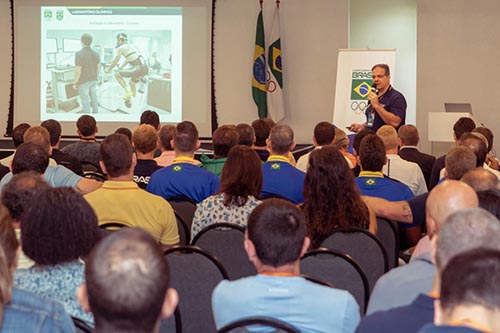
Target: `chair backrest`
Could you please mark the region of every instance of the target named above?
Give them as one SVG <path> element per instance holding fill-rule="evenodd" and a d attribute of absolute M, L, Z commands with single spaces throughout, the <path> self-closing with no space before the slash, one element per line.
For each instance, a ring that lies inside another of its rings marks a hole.
<path fill-rule="evenodd" d="M 181 196 L 176 196 L 168 198 L 168 202 L 170 203 L 172 207 L 182 218 L 189 230 L 191 229 L 192 222 L 196 208 L 197 203 L 193 200 L 187 197 Z"/>
<path fill-rule="evenodd" d="M 388 255 L 381 241 L 375 236 L 365 229 L 354 227 L 346 229 L 338 229 L 321 243 L 320 247 L 323 247 L 340 251 L 350 255 L 361 267 L 367 276 L 371 292 L 378 278 L 388 271 Z"/>
<path fill-rule="evenodd" d="M 277 329 L 273 333 L 279 332 L 292 333 L 300 333 L 300 331 L 291 325 L 283 321 L 279 320 L 275 318 L 267 317 L 248 317 L 233 322 L 219 329 L 216 333 L 230 333 L 245 332 L 249 332 L 245 327 L 258 325 L 261 326 L 265 326 Z"/>
<path fill-rule="evenodd" d="M 75 325 L 77 333 L 92 333 L 93 331 L 93 330 L 86 322 L 79 318 L 73 316 L 71 317 L 74 325 Z"/>
<path fill-rule="evenodd" d="M 182 322 L 180 313 L 179 306 L 177 306 L 174 312 L 174 315 L 169 317 L 169 318 L 161 320 L 160 325 L 159 333 L 183 333 L 182 326 Z"/>
<path fill-rule="evenodd" d="M 96 171 L 84 171 L 83 173 L 83 177 L 86 178 L 93 179 L 102 182 L 106 181 L 107 179 L 106 175 Z"/>
<path fill-rule="evenodd" d="M 198 247 L 192 246 L 178 246 L 167 250 L 164 254 L 168 263 L 171 274 L 171 287 L 176 289 L 179 295 L 179 310 L 181 314 L 182 329 L 184 333 L 216 332 L 216 328 L 214 322 L 211 304 L 211 296 L 214 288 L 221 281 L 228 278 L 227 274 L 225 269 L 219 260 L 206 251 Z"/>
<path fill-rule="evenodd" d="M 174 212 L 176 219 L 180 241 L 179 242 L 180 245 L 188 245 L 190 244 L 191 236 L 191 232 L 186 223 L 179 213 L 178 212 L 174 210 Z"/>
<path fill-rule="evenodd" d="M 209 252 L 220 260 L 226 269 L 231 280 L 239 279 L 239 278 L 256 274 L 257 272 L 254 266 L 249 260 L 246 252 L 244 248 L 244 233 L 245 228 L 239 225 L 230 223 L 214 223 L 202 229 L 193 239 L 192 244 L 202 248 Z"/>
<path fill-rule="evenodd" d="M 388 256 L 389 265 L 389 269 L 391 269 L 398 266 L 399 258 L 399 235 L 398 226 L 396 222 L 389 220 L 383 218 L 377 217 L 377 224 L 378 226 L 376 235 L 383 244 L 387 252 Z"/>
<path fill-rule="evenodd" d="M 339 251 L 324 248 L 320 248 L 306 253 L 301 260 L 300 265 L 300 272 L 307 275 L 329 283 L 333 285 L 337 288 L 349 291 L 359 304 L 361 312 L 365 313 L 369 297 L 369 287 L 368 280 L 365 273 L 358 263 L 353 258 L 346 254 Z"/>

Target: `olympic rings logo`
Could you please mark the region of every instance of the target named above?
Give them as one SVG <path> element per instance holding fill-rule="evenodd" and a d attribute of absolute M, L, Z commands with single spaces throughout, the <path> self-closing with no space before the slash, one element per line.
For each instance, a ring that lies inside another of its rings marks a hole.
<path fill-rule="evenodd" d="M 365 111 L 368 105 L 366 101 L 356 102 L 358 101 L 352 101 L 351 104 L 351 110 L 356 114 L 363 114 Z"/>

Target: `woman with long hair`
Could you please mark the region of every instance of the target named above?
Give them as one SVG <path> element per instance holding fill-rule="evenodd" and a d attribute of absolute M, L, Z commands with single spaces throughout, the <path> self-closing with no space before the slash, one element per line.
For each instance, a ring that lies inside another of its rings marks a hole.
<path fill-rule="evenodd" d="M 192 230 L 192 238 L 207 225 L 222 222 L 233 223 L 246 226 L 248 217 L 254 207 L 258 205 L 261 201 L 257 199 L 261 191 L 262 185 L 262 170 L 261 161 L 256 152 L 249 147 L 240 145 L 232 148 L 229 153 L 222 170 L 220 188 L 218 193 L 206 199 L 198 205 L 193 219 Z"/>
<path fill-rule="evenodd" d="M 326 146 L 311 153 L 303 190 L 304 198 L 303 208 L 308 226 L 308 234 L 311 240 L 311 248 L 316 248 L 337 228 L 359 227 L 369 229 L 371 233 L 376 233 L 376 217 L 363 201 L 355 184 L 353 172 L 349 167 L 345 158 L 339 150 L 332 146 Z"/>

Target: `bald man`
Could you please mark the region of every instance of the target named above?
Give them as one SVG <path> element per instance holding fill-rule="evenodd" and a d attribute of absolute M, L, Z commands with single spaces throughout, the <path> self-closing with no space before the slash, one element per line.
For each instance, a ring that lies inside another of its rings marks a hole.
<path fill-rule="evenodd" d="M 476 192 L 485 191 L 493 189 L 500 189 L 500 182 L 496 175 L 489 170 L 480 168 L 476 168 L 467 172 L 461 179 L 461 181 L 471 186 Z"/>
<path fill-rule="evenodd" d="M 426 242 L 420 241 L 417 247 L 420 247 L 420 255 L 415 257 L 413 261 L 408 264 L 392 270 L 381 277 L 377 282 L 372 293 L 368 307 L 367 315 L 377 311 L 386 310 L 411 303 L 419 293 L 431 291 L 433 278 L 435 273 L 435 265 L 431 262 L 430 245 L 429 238 Z M 447 180 L 436 186 L 430 193 L 426 205 L 426 224 L 431 237 L 437 233 L 447 217 L 458 210 L 468 208 L 473 208 L 478 207 L 478 199 L 474 190 L 466 184 L 456 180 Z"/>

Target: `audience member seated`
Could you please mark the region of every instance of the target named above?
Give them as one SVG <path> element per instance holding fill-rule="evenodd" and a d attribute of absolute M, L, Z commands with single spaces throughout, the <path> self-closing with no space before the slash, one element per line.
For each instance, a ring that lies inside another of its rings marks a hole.
<path fill-rule="evenodd" d="M 440 298 L 435 305 L 435 324 L 430 324 L 422 329 L 420 333 L 444 333 L 448 332 L 461 333 L 477 333 L 500 332 L 500 290 L 497 277 L 500 276 L 500 250 L 477 249 L 457 256 L 451 260 L 442 273 L 440 293 Z"/>
<path fill-rule="evenodd" d="M 390 271 L 381 277 L 377 282 L 372 293 L 367 310 L 367 314 L 389 309 L 410 304 L 420 293 L 426 293 L 430 292 L 435 271 L 434 265 L 431 261 L 431 256 L 430 251 L 424 251 L 408 264 L 401 266 Z M 467 185 L 458 181 L 452 180 L 447 180 L 433 189 L 430 193 L 430 200 L 427 201 L 428 205 L 427 221 L 428 231 L 433 239 L 439 232 L 449 215 L 464 208 L 477 207 L 478 202 L 475 192 Z"/>
<path fill-rule="evenodd" d="M 21 231 L 22 249 L 27 256 L 36 263 L 30 269 L 18 269 L 14 275 L 15 287 L 34 293 L 45 298 L 61 302 L 70 315 L 83 319 L 91 325 L 93 321 L 91 315 L 85 313 L 76 299 L 76 289 L 84 281 L 84 265 L 80 258 L 86 256 L 99 239 L 100 233 L 94 211 L 81 195 L 70 188 L 50 188 L 40 193 L 21 217 Z"/>
<path fill-rule="evenodd" d="M 483 127 L 477 127 L 471 132 L 474 133 L 479 133 L 483 135 L 487 140 L 487 157 L 485 163 L 485 168 L 491 171 L 499 171 L 499 161 L 492 153 L 493 149 L 494 137 L 493 133 L 489 128 Z"/>
<path fill-rule="evenodd" d="M 372 130 L 368 128 L 365 128 L 359 132 L 354 136 L 353 143 L 353 153 L 357 160 L 356 165 L 353 169 L 353 170 L 355 177 L 358 177 L 361 171 L 361 168 L 357 157 L 359 156 L 360 146 L 362 139 L 366 136 L 370 134 L 374 134 L 376 133 Z"/>
<path fill-rule="evenodd" d="M 252 211 L 261 201 L 257 199 L 261 191 L 262 185 L 262 171 L 261 162 L 254 150 L 247 146 L 235 146 L 230 151 L 225 164 L 222 170 L 221 183 L 219 193 L 206 199 L 198 205 L 194 215 L 191 232 L 192 238 L 205 227 L 211 224 L 223 222 L 228 223 L 234 223 L 239 225 L 246 226 L 248 217 Z"/>
<path fill-rule="evenodd" d="M 255 144 L 256 137 L 255 136 L 255 132 L 253 128 L 253 127 L 248 124 L 244 123 L 243 123 L 236 125 L 236 129 L 238 132 L 239 136 L 238 145 L 242 145 L 246 146 L 251 147 Z"/>
<path fill-rule="evenodd" d="M 453 127 L 453 137 L 457 146 L 460 142 L 460 137 L 465 133 L 470 132 L 476 127 L 474 122 L 471 118 L 465 117 L 460 117 L 455 123 Z M 432 168 L 430 180 L 428 189 L 430 190 L 439 182 L 440 178 L 440 172 L 445 166 L 445 159 L 446 155 L 443 155 L 435 160 L 434 164 Z"/>
<path fill-rule="evenodd" d="M 217 329 L 236 320 L 252 316 L 267 316 L 284 321 L 294 326 L 301 332 L 331 333 L 354 332 L 360 318 L 359 307 L 353 297 L 346 291 L 328 287 L 311 282 L 300 276 L 300 257 L 308 250 L 310 241 L 306 234 L 306 223 L 302 212 L 293 204 L 281 199 L 270 199 L 257 206 L 249 217 L 247 235 L 244 244 L 249 259 L 257 269 L 258 275 L 244 278 L 234 281 L 223 280 L 215 289 L 212 296 L 212 305 Z M 253 332 L 263 329 L 248 329 Z"/>
<path fill-rule="evenodd" d="M 145 110 L 141 115 L 140 120 L 140 125 L 146 124 L 151 126 L 157 131 L 161 130 L 160 129 L 160 121 L 158 113 L 154 111 L 149 110 Z"/>
<path fill-rule="evenodd" d="M 166 199 L 177 196 L 183 196 L 191 199 L 197 202 L 201 202 L 206 198 L 218 192 L 219 186 L 219 178 L 212 173 L 197 166 L 198 162 L 194 158 L 194 152 L 200 145 L 198 138 L 198 131 L 196 127 L 192 122 L 184 121 L 177 125 L 174 133 L 174 137 L 171 142 L 175 152 L 175 158 L 172 164 L 157 171 L 151 177 L 147 189 L 148 192 L 158 195 Z"/>
<path fill-rule="evenodd" d="M 432 323 L 434 316 L 434 300 L 439 297 L 440 282 L 440 274 L 447 265 L 451 258 L 469 250 L 479 248 L 484 246 L 500 250 L 500 223 L 490 214 L 479 209 L 474 209 L 462 210 L 449 216 L 446 220 L 438 237 L 433 238 L 433 249 L 434 257 L 431 261 L 437 266 L 432 283 L 432 290 L 428 293 L 422 292 L 408 305 L 384 311 L 374 313 L 364 318 L 358 328 L 357 332 L 384 333 L 398 332 L 417 333 L 421 327 L 428 323 Z M 474 222 L 477 218 L 479 227 L 485 226 L 485 231 L 475 232 Z M 460 217 L 462 213 L 469 216 L 471 222 L 466 222 Z"/>
<path fill-rule="evenodd" d="M 328 122 L 324 121 L 317 124 L 314 129 L 313 140 L 314 150 L 320 149 L 324 146 L 333 144 L 335 140 L 335 130 L 332 124 Z M 310 152 L 301 156 L 297 161 L 296 168 L 303 172 L 307 172 L 308 165 L 309 159 L 311 152 Z"/>
<path fill-rule="evenodd" d="M 253 148 L 257 153 L 262 161 L 266 162 L 269 156 L 269 150 L 268 152 L 266 141 L 269 137 L 270 132 L 271 128 L 275 125 L 273 121 L 268 118 L 264 118 L 262 119 L 258 119 L 252 122 L 251 126 L 253 127 L 255 135 L 255 142 Z"/>
<path fill-rule="evenodd" d="M 171 142 L 174 136 L 175 126 L 171 125 L 163 125 L 160 129 L 158 133 L 159 138 L 158 143 L 159 150 L 161 151 L 161 155 L 154 159 L 159 166 L 163 167 L 171 165 L 175 157 L 175 153 L 172 147 Z"/>
<path fill-rule="evenodd" d="M 76 125 L 77 127 L 77 133 L 80 138 L 79 141 L 68 145 L 62 148 L 62 152 L 66 153 L 76 158 L 81 162 L 85 169 L 85 163 L 90 163 L 94 167 L 98 167 L 100 158 L 99 151 L 100 144 L 96 140 L 96 135 L 98 131 L 95 118 L 89 115 L 82 115 L 77 121 Z"/>
<path fill-rule="evenodd" d="M 132 141 L 132 131 L 129 129 L 125 127 L 120 127 L 122 128 L 118 128 L 114 133 L 121 134 L 125 135 L 129 140 L 131 143 Z"/>
<path fill-rule="evenodd" d="M 499 189 L 500 183 L 499 179 L 490 171 L 486 169 L 476 168 L 471 170 L 464 174 L 460 180 L 466 183 L 472 187 L 476 192 L 489 190 L 492 189 Z"/>
<path fill-rule="evenodd" d="M 34 294 L 16 288 L 12 288 L 13 282 L 12 275 L 16 268 L 17 255 L 19 246 L 9 215 L 5 207 L 0 205 L 0 274 L 1 278 L 0 287 L 0 331 L 4 333 L 36 332 L 47 333 L 57 332 L 64 333 L 71 333 L 75 332 L 75 328 L 69 315 L 60 303 L 52 300 L 42 298 Z"/>
<path fill-rule="evenodd" d="M 500 189 L 491 189 L 489 190 L 477 192 L 479 203 L 479 207 L 483 208 L 489 212 L 500 220 Z"/>
<path fill-rule="evenodd" d="M 150 236 L 139 229 L 131 229 L 127 228 L 114 233 L 101 241 L 92 251 L 87 260 L 85 271 L 85 283 L 78 290 L 78 299 L 85 310 L 93 313 L 95 320 L 95 333 L 114 332 L 159 332 L 159 321 L 172 315 L 178 302 L 178 296 L 176 291 L 169 287 L 169 270 L 167 264 L 158 246 Z"/>
<path fill-rule="evenodd" d="M 106 137 L 101 146 L 101 167 L 108 175 L 108 179 L 99 190 L 86 194 L 85 198 L 95 211 L 99 224 L 114 222 L 122 223 L 128 226 L 141 228 L 148 232 L 154 239 L 165 247 L 177 244 L 179 240 L 177 225 L 173 209 L 167 201 L 160 197 L 149 193 L 140 189 L 137 184 L 133 182 L 133 171 L 136 164 L 136 157 L 130 144 L 124 135 L 118 134 L 113 134 Z M 140 125 L 152 128 L 149 125 Z"/>
<path fill-rule="evenodd" d="M 68 154 L 61 151 L 59 147 L 61 140 L 61 136 L 62 130 L 61 126 L 59 122 L 53 119 L 49 119 L 41 123 L 41 127 L 45 128 L 49 133 L 50 137 L 51 153 L 51 157 L 60 165 L 64 166 L 78 175 L 83 175 L 83 169 L 81 164 L 78 159 Z"/>
<path fill-rule="evenodd" d="M 347 228 L 352 226 L 370 229 L 371 233 L 376 233 L 376 216 L 372 213 L 362 200 L 354 182 L 354 176 L 343 155 L 333 146 L 326 146 L 321 149 L 313 151 L 309 159 L 309 166 L 304 183 L 304 202 L 303 206 L 308 228 L 308 235 L 311 240 L 311 248 L 316 248 L 337 228 Z"/>
<path fill-rule="evenodd" d="M 202 163 L 201 167 L 209 171 L 220 177 L 224 163 L 226 162 L 228 154 L 231 148 L 237 145 L 239 136 L 235 126 L 231 125 L 224 125 L 217 128 L 214 132 L 212 138 L 213 147 L 214 151 L 214 158 L 212 159 L 205 155 L 202 155 L 200 159 Z"/>
<path fill-rule="evenodd" d="M 398 154 L 404 160 L 412 162 L 417 163 L 421 170 L 425 179 L 427 187 L 429 184 L 430 178 L 433 165 L 435 160 L 434 156 L 424 153 L 419 151 L 418 146 L 420 140 L 419 135 L 418 129 L 413 125 L 407 125 L 409 124 L 401 126 L 398 130 L 399 145 L 400 147 Z"/>
<path fill-rule="evenodd" d="M 404 160 L 398 154 L 398 138 L 396 130 L 391 125 L 384 125 L 377 131 L 377 135 L 383 140 L 386 151 L 387 161 L 382 170 L 384 174 L 405 184 L 411 189 L 414 195 L 419 195 L 427 192 L 427 188 L 424 176 L 418 164 Z"/>
<path fill-rule="evenodd" d="M 156 130 L 151 125 L 143 124 L 136 128 L 133 132 L 132 141 L 137 158 L 135 167 L 133 173 L 133 180 L 141 189 L 146 189 L 148 183 L 152 174 L 161 168 L 154 159 L 154 153 L 157 148 L 158 136 Z"/>
<path fill-rule="evenodd" d="M 305 174 L 290 164 L 288 157 L 289 153 L 295 146 L 293 129 L 286 125 L 275 125 L 270 132 L 269 139 L 266 140 L 270 155 L 267 161 L 262 165 L 263 173 L 263 185 L 261 197 L 277 195 L 287 199 L 295 203 L 299 203 L 304 202 L 302 193 Z"/>
<path fill-rule="evenodd" d="M 25 210 L 28 208 L 37 197 L 40 192 L 51 187 L 44 181 L 40 175 L 34 172 L 28 171 L 15 175 L 12 179 L 2 190 L 1 195 L 1 202 L 8 210 L 13 223 L 17 238 L 20 242 L 21 235 L 20 228 L 20 219 Z M 17 268 L 29 268 L 35 263 L 26 256 L 22 250 L 19 253 Z"/>
<path fill-rule="evenodd" d="M 346 159 L 348 162 L 348 164 L 351 169 L 357 166 L 357 164 L 356 157 L 352 154 L 348 152 L 350 142 L 349 139 L 344 131 L 336 127 L 335 132 L 335 139 L 333 144 L 342 154 Z"/>
<path fill-rule="evenodd" d="M 14 128 L 12 132 L 12 140 L 15 148 L 16 148 L 24 142 L 24 134 L 29 127 L 30 129 L 30 125 L 26 123 L 22 123 L 14 127 Z M 12 161 L 14 156 L 14 153 L 0 160 L 0 164 L 6 167 L 10 167 Z"/>

